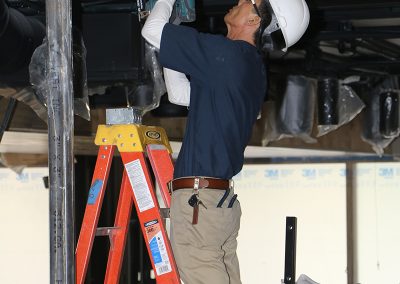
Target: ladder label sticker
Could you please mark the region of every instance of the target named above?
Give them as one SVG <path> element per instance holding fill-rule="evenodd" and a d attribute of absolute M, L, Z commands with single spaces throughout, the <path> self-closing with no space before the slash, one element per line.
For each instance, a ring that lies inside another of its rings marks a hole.
<path fill-rule="evenodd" d="M 146 223 L 144 225 L 147 238 L 157 275 L 160 275 L 168 273 L 172 271 L 172 269 L 167 250 L 160 226 L 158 220 L 154 220 Z"/>
<path fill-rule="evenodd" d="M 125 166 L 133 191 L 140 212 L 156 207 L 153 200 L 151 193 L 145 177 L 144 172 L 139 159 L 133 161 L 126 164 Z"/>
<path fill-rule="evenodd" d="M 99 195 L 101 188 L 103 184 L 103 181 L 99 179 L 96 179 L 92 185 L 89 191 L 87 204 L 90 205 L 92 205 L 96 203 L 98 195 Z"/>

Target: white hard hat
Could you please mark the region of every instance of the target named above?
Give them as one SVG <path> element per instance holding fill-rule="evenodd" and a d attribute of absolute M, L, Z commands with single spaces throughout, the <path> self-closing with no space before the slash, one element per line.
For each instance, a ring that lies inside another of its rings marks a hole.
<path fill-rule="evenodd" d="M 270 6 L 272 17 L 271 24 L 265 29 L 263 34 L 268 35 L 275 41 L 278 35 L 283 36 L 284 43 L 280 44 L 279 49 L 286 51 L 288 47 L 289 47 L 296 43 L 304 34 L 308 26 L 310 18 L 309 10 L 305 0 L 265 0 Z"/>

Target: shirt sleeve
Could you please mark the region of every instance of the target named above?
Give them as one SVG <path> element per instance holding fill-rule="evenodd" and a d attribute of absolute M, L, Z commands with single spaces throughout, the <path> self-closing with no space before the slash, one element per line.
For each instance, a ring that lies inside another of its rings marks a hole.
<path fill-rule="evenodd" d="M 168 23 L 164 25 L 162 34 L 159 58 L 160 64 L 164 67 L 180 72 L 202 81 L 209 82 L 208 78 L 212 75 L 214 70 L 213 65 L 215 61 L 217 51 L 224 47 L 223 46 L 222 36 L 200 33 L 196 30 L 190 27 L 173 25 Z"/>
<path fill-rule="evenodd" d="M 168 95 L 168 99 L 171 103 L 184 106 L 189 106 L 190 100 L 190 83 L 185 74 L 169 69 L 163 68 L 164 77 L 166 85 Z"/>

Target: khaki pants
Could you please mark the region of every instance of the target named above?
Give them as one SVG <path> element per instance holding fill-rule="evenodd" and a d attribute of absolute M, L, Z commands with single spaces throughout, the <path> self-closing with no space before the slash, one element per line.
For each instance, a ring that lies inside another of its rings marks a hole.
<path fill-rule="evenodd" d="M 225 190 L 209 189 L 200 189 L 199 194 L 200 199 L 208 209 L 199 204 L 199 213 L 198 224 L 192 225 L 193 208 L 187 203 L 193 193 L 193 189 L 180 189 L 173 192 L 171 204 L 171 225 L 170 238 L 174 255 L 182 281 L 186 284 L 241 284 L 238 259 L 236 254 L 237 242 L 237 238 L 240 225 L 241 210 L 240 203 L 236 200 L 233 204 L 232 209 L 227 207 L 233 195 L 233 188 L 220 209 L 216 206 L 224 194 Z"/>

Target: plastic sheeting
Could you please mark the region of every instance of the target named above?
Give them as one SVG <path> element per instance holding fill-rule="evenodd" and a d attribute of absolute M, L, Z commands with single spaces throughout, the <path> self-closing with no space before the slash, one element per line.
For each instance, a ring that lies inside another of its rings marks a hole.
<path fill-rule="evenodd" d="M 128 92 L 127 99 L 127 106 L 131 108 L 138 116 L 143 117 L 144 114 L 158 107 L 160 103 L 161 96 L 166 93 L 166 87 L 163 78 L 162 68 L 158 61 L 158 49 L 151 45 L 146 42 L 145 45 L 145 75 L 141 81 L 135 87 L 132 91 Z"/>
<path fill-rule="evenodd" d="M 399 136 L 400 132 L 398 112 L 399 108 L 398 99 L 397 99 L 400 92 L 398 78 L 394 76 L 386 78 L 378 87 L 370 89 L 368 96 L 368 100 L 366 103 L 366 113 L 364 119 L 363 132 L 361 136 L 363 140 L 371 145 L 373 149 L 378 155 L 382 156 L 386 147 L 392 143 L 395 138 Z M 397 115 L 397 123 L 395 118 Z"/>
<path fill-rule="evenodd" d="M 288 137 L 296 137 L 301 139 L 307 143 L 315 143 L 317 140 L 311 137 L 311 133 L 313 128 L 315 99 L 316 89 L 316 84 L 315 80 L 302 76 L 297 76 L 291 75 L 287 77 L 285 90 L 281 104 L 273 103 L 272 107 L 267 114 L 267 121 L 262 142 L 264 146 L 273 141 Z"/>
<path fill-rule="evenodd" d="M 25 168 L 26 166 L 27 165 L 23 165 L 15 166 L 9 165 L 9 164 L 6 157 L 4 157 L 4 153 L 0 153 L 0 165 L 2 165 L 8 168 L 17 174 L 21 174 Z"/>
<path fill-rule="evenodd" d="M 296 282 L 296 284 L 320 284 L 316 282 L 306 275 L 302 274 L 301 274 Z M 284 280 L 281 280 L 281 284 L 285 284 Z"/>
<path fill-rule="evenodd" d="M 365 106 L 364 102 L 358 97 L 356 93 L 348 84 L 356 81 L 360 81 L 358 77 L 350 77 L 343 80 L 338 80 L 336 89 L 337 93 L 337 98 L 332 100 L 328 99 L 332 95 L 329 95 L 327 100 L 327 98 L 323 98 L 322 102 L 318 103 L 323 106 L 319 108 L 318 123 L 318 132 L 317 137 L 322 136 L 348 123 L 356 117 L 362 110 Z M 331 113 L 335 113 L 334 116 L 336 116 L 335 123 L 329 123 L 334 121 L 329 117 Z M 333 100 L 338 101 L 330 104 Z M 323 114 L 319 114 L 322 110 Z M 326 85 L 322 86 L 326 88 Z M 332 109 L 334 106 L 335 110 Z"/>
<path fill-rule="evenodd" d="M 144 113 L 158 107 L 159 105 L 161 96 L 166 93 L 166 87 L 163 78 L 162 68 L 158 60 L 158 51 L 155 47 L 151 45 L 146 42 L 145 45 L 145 62 L 147 71 L 150 75 L 153 86 L 152 101 L 150 105 L 143 109 L 143 113 Z"/>
<path fill-rule="evenodd" d="M 309 277 L 303 274 L 302 275 L 301 274 L 296 282 L 296 284 L 319 284 L 313 280 Z"/>
<path fill-rule="evenodd" d="M 73 83 L 75 96 L 74 101 L 74 114 L 78 115 L 87 120 L 90 120 L 90 112 L 87 81 L 86 60 L 86 50 L 82 38 L 78 37 L 73 47 L 74 73 Z M 30 66 L 29 64 L 30 81 L 35 91 L 35 95 L 41 104 L 45 107 L 47 107 L 48 86 L 46 79 L 46 64 L 48 56 L 46 38 L 43 44 L 36 48 L 32 56 Z M 45 122 L 47 119 L 47 115 L 46 117 Z"/>
<path fill-rule="evenodd" d="M 19 101 L 24 103 L 33 109 L 36 114 L 44 121 L 47 123 L 47 109 L 38 98 L 35 94 L 34 90 L 30 87 L 24 87 L 26 88 L 18 87 L 9 87 L 5 85 L 0 85 L 0 96 L 7 98 L 13 98 Z"/>

